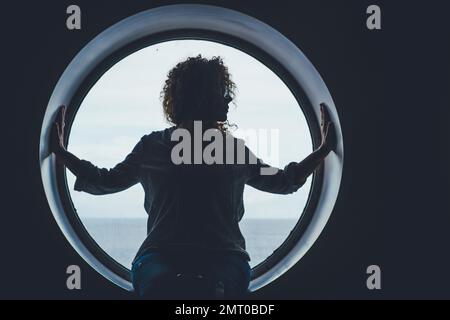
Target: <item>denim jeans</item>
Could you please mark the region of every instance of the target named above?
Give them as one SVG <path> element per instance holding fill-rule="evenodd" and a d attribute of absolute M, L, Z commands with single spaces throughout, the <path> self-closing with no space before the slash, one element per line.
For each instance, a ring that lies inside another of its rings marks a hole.
<path fill-rule="evenodd" d="M 212 299 L 216 298 L 233 299 L 240 299 L 245 297 L 251 277 L 251 269 L 247 260 L 242 254 L 232 252 L 208 253 L 198 253 L 191 250 L 179 251 L 168 251 L 149 250 L 135 260 L 132 267 L 132 281 L 136 294 L 142 298 L 165 299 Z"/>

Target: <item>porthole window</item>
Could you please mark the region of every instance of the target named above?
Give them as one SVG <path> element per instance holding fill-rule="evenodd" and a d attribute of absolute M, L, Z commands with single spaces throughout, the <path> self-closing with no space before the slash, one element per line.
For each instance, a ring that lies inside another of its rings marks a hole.
<path fill-rule="evenodd" d="M 258 20 L 231 10 L 203 5 L 172 5 L 142 12 L 111 27 L 94 39 L 78 54 L 65 71 L 57 85 L 50 100 L 44 120 L 41 137 L 40 156 L 43 184 L 54 216 L 69 241 L 88 263 L 104 276 L 123 288 L 131 290 L 129 268 L 136 251 L 146 235 L 146 213 L 143 207 L 143 191 L 139 184 L 121 193 L 99 197 L 73 191 L 74 178 L 69 171 L 57 165 L 48 150 L 48 135 L 57 107 L 62 104 L 68 105 L 67 139 L 69 150 L 101 167 L 111 167 L 122 160 L 142 135 L 169 126 L 163 118 L 159 94 L 168 71 L 179 61 L 198 54 L 208 57 L 221 55 L 238 87 L 236 106 L 230 108 L 229 121 L 239 126 L 233 133 L 246 139 L 245 130 L 251 128 L 267 133 L 277 131 L 279 155 L 267 162 L 281 167 L 291 161 L 300 160 L 309 154 L 320 140 L 318 103 L 324 102 L 328 104 L 339 132 L 339 123 L 330 94 L 316 70 L 296 46 L 276 31 Z M 342 138 L 338 131 L 338 152 L 327 158 L 325 165 L 297 193 L 286 196 L 268 194 L 247 187 L 245 191 L 246 214 L 240 225 L 247 242 L 247 248 L 252 258 L 253 275 L 250 289 L 255 290 L 275 279 L 296 263 L 311 246 L 322 230 L 331 212 L 338 191 L 342 168 Z M 265 158 L 251 141 L 247 141 L 256 154 Z"/>

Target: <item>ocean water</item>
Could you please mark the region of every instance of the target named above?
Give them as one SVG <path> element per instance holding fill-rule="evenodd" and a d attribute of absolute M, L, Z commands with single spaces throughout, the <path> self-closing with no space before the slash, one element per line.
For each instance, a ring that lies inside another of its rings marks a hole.
<path fill-rule="evenodd" d="M 104 251 L 117 261 L 126 267 L 130 268 L 133 259 L 139 247 L 146 237 L 146 219 L 140 218 L 130 218 L 126 219 L 118 218 L 83 218 L 82 220 L 89 233 Z M 252 268 L 264 260 L 276 249 L 281 245 L 295 225 L 297 221 L 296 219 L 244 219 L 240 223 L 241 230 L 246 240 L 247 249 L 251 258 L 250 264 Z"/>

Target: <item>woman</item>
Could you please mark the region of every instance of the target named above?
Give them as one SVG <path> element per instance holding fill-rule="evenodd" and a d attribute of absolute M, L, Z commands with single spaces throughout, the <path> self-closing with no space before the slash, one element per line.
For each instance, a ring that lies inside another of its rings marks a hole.
<path fill-rule="evenodd" d="M 153 132 L 142 137 L 128 156 L 112 169 L 98 168 L 88 161 L 79 159 L 64 148 L 64 128 L 65 106 L 59 111 L 54 129 L 53 150 L 57 157 L 77 178 L 73 189 L 97 195 L 119 192 L 140 182 L 145 192 L 144 206 L 148 214 L 147 237 L 138 251 L 132 265 L 132 280 L 136 293 L 141 297 L 164 298 L 238 298 L 245 295 L 250 281 L 249 255 L 245 250 L 245 242 L 238 225 L 244 213 L 243 192 L 246 184 L 263 191 L 281 194 L 296 192 L 334 147 L 334 131 L 325 105 L 321 105 L 322 119 L 322 142 L 319 148 L 299 163 L 293 162 L 283 168 L 264 173 L 264 169 L 273 169 L 255 157 L 242 141 L 233 137 L 228 131 L 228 104 L 235 96 L 235 86 L 220 56 L 207 60 L 200 55 L 178 63 L 169 73 L 161 94 L 165 117 L 173 126 L 165 130 Z M 187 133 L 195 137 L 182 142 L 195 140 L 196 131 L 202 135 L 209 132 L 214 141 L 223 138 L 230 143 L 222 143 L 223 149 L 217 148 L 208 154 L 214 157 L 222 152 L 227 161 L 206 161 L 208 146 L 203 140 L 199 147 L 192 143 L 188 144 L 188 148 L 179 148 L 180 137 Z M 238 148 L 230 151 L 229 145 Z"/>

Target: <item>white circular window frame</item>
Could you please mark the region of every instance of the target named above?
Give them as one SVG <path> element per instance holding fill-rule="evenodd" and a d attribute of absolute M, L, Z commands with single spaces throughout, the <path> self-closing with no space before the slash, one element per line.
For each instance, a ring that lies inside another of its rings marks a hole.
<path fill-rule="evenodd" d="M 57 83 L 48 104 L 42 126 L 40 141 L 40 165 L 43 184 L 50 208 L 59 226 L 70 243 L 83 259 L 99 273 L 117 285 L 129 291 L 133 290 L 131 283 L 118 275 L 97 259 L 83 243 L 71 225 L 63 207 L 57 184 L 55 157 L 49 150 L 49 139 L 51 128 L 59 106 L 64 105 L 70 107 L 70 102 L 83 82 L 96 66 L 113 53 L 134 41 L 162 32 L 184 29 L 194 29 L 219 32 L 244 40 L 270 55 L 289 71 L 307 96 L 313 109 L 316 119 L 320 124 L 320 103 L 325 102 L 329 107 L 331 117 L 337 131 L 338 145 L 335 153 L 331 153 L 325 160 L 323 179 L 318 202 L 311 220 L 302 236 L 289 253 L 269 270 L 252 280 L 249 289 L 255 291 L 278 278 L 298 262 L 312 246 L 324 228 L 330 216 L 337 198 L 343 170 L 343 147 L 341 130 L 337 112 L 331 96 L 324 82 L 318 72 L 298 47 L 276 30 L 261 21 L 236 11 L 216 6 L 189 4 L 183 4 L 159 7 L 142 12 L 125 19 L 107 29 L 92 40 L 81 50 L 68 66 Z"/>

